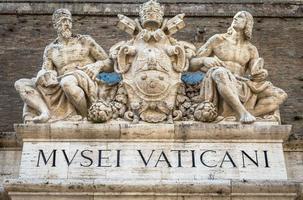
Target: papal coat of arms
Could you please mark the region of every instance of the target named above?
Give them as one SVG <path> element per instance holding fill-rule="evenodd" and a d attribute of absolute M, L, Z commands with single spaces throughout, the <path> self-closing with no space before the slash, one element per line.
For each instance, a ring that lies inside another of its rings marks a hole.
<path fill-rule="evenodd" d="M 179 42 L 172 38 L 171 35 L 184 27 L 183 16 L 185 15 L 180 14 L 169 20 L 163 20 L 163 9 L 160 4 L 154 1 L 150 1 L 142 5 L 140 12 L 140 21 L 136 19 L 135 21 L 123 15 L 119 15 L 120 20 L 118 27 L 132 35 L 132 39 L 128 41 L 119 43 L 112 48 L 110 54 L 114 59 L 116 72 L 122 74 L 122 84 L 127 93 L 129 106 L 129 110 L 125 115 L 131 115 L 134 121 L 142 120 L 149 122 L 158 122 L 166 120 L 172 122 L 173 118 L 173 110 L 175 106 L 177 91 L 181 82 L 181 73 L 188 69 L 189 59 L 193 55 L 188 52 L 196 50 L 190 44 L 183 42 Z"/>

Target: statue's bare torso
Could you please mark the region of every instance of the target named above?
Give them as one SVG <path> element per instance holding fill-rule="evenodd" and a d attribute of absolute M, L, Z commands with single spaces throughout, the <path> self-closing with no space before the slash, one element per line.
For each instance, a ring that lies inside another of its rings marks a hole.
<path fill-rule="evenodd" d="M 250 61 L 258 54 L 255 46 L 253 46 L 250 42 L 246 41 L 244 42 L 238 43 L 230 38 L 227 34 L 219 34 L 221 35 L 216 35 L 211 38 L 210 43 L 205 47 L 201 47 L 200 52 L 206 51 L 202 48 L 210 48 L 209 46 L 211 46 L 211 48 L 210 55 L 204 55 L 207 56 L 214 56 L 223 61 L 225 67 L 231 71 L 233 73 L 237 75 L 242 76 L 244 75 L 247 69 L 247 67 Z"/>
<path fill-rule="evenodd" d="M 95 60 L 90 54 L 90 42 L 88 37 L 84 36 L 80 36 L 78 35 L 73 38 L 66 44 L 59 43 L 57 40 L 52 43 L 47 47 L 48 51 L 47 55 L 49 60 L 52 62 L 54 70 L 56 70 L 57 71 L 59 76 L 76 70 L 80 67 L 80 68 L 88 64 L 96 62 L 95 61 Z"/>

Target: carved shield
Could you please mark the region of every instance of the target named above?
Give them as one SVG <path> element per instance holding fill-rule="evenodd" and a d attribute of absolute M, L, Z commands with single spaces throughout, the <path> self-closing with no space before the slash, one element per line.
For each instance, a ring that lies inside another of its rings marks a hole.
<path fill-rule="evenodd" d="M 137 93 L 142 97 L 142 93 L 145 97 L 150 97 L 150 98 L 154 97 L 156 98 L 164 95 L 168 90 L 172 82 L 169 75 L 171 72 L 172 68 L 170 59 L 163 49 L 152 47 L 154 46 L 147 46 L 142 52 L 138 54 L 136 61 L 134 62 L 132 66 L 134 70 L 133 72 L 135 76 L 134 82 L 137 89 L 138 89 Z"/>
<path fill-rule="evenodd" d="M 146 96 L 150 96 L 150 97 L 154 96 L 158 96 L 162 95 L 166 93 L 170 85 L 169 82 L 169 77 L 167 73 L 160 72 L 155 70 L 150 70 L 146 71 L 142 71 L 137 74 L 135 78 L 135 83 L 140 93 L 144 94 Z"/>

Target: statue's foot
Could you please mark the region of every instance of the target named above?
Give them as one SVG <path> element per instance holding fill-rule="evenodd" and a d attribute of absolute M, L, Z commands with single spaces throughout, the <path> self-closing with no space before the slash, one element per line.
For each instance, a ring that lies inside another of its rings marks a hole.
<path fill-rule="evenodd" d="M 80 116 L 82 115 L 74 115 L 69 117 L 65 120 L 68 121 L 87 121 L 87 118 L 85 117 Z"/>
<path fill-rule="evenodd" d="M 49 114 L 46 112 L 41 113 L 39 116 L 33 118 L 32 122 L 33 121 L 35 123 L 42 123 L 47 122 L 50 118 Z"/>
<path fill-rule="evenodd" d="M 269 115 L 264 115 L 263 118 L 264 120 L 273 121 L 279 121 L 280 120 L 279 117 L 273 114 Z"/>
<path fill-rule="evenodd" d="M 256 118 L 248 112 L 245 113 L 240 116 L 240 122 L 245 124 L 249 124 L 255 122 L 256 120 Z"/>
<path fill-rule="evenodd" d="M 34 124 L 33 119 L 33 118 L 30 119 L 29 117 L 28 119 L 24 119 L 24 123 L 27 124 Z"/>
<path fill-rule="evenodd" d="M 215 123 L 217 123 L 224 120 L 225 118 L 222 116 L 217 116 L 214 122 Z"/>

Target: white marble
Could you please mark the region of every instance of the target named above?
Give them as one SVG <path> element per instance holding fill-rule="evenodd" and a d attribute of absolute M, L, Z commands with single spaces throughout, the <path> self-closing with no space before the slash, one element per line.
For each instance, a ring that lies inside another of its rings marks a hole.
<path fill-rule="evenodd" d="M 20 172 L 20 178 L 65 179 L 91 179 L 122 180 L 136 180 L 147 179 L 151 180 L 155 179 L 160 180 L 194 180 L 217 179 L 247 179 L 272 180 L 287 179 L 285 164 L 282 145 L 278 143 L 255 143 L 247 141 L 243 142 L 213 142 L 209 141 L 205 142 L 184 142 L 162 141 L 155 142 L 145 141 L 125 141 L 89 142 L 85 141 L 63 142 L 24 142 Z"/>
<path fill-rule="evenodd" d="M 221 180 L 208 180 L 200 181 L 196 180 L 186 181 L 170 181 L 144 180 L 138 180 L 134 181 L 128 180 L 118 182 L 109 180 L 105 181 L 101 180 L 42 180 L 31 179 L 31 180 L 18 179 L 5 182 L 5 186 L 10 195 L 13 200 L 39 200 L 43 199 L 56 200 L 76 200 L 80 199 L 91 200 L 119 200 L 131 200 L 135 199 L 146 200 L 201 200 L 238 200 L 242 199 L 265 200 L 297 200 L 302 192 L 302 187 L 299 183 L 288 181 L 251 181 Z"/>

